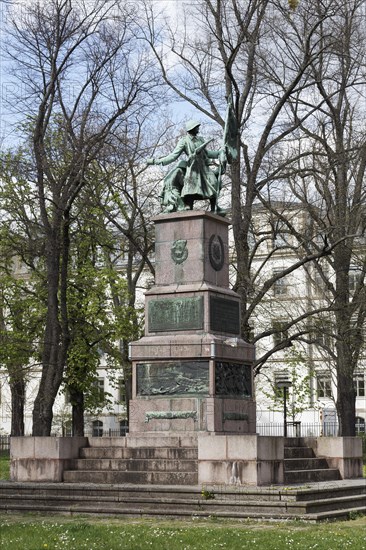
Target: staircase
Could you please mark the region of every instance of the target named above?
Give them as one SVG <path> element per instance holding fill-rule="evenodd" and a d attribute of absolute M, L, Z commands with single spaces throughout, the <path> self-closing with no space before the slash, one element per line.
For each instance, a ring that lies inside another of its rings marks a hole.
<path fill-rule="evenodd" d="M 79 458 L 70 461 L 69 469 L 64 472 L 64 481 L 70 483 L 138 484 L 159 485 L 198 485 L 198 457 L 197 444 L 194 437 L 167 437 L 155 438 L 130 436 L 126 438 L 89 438 L 89 447 L 81 448 Z M 315 457 L 313 450 L 305 445 L 302 438 L 286 438 L 284 452 L 284 484 L 297 484 L 340 480 L 339 470 L 329 467 L 326 459 Z"/>
<path fill-rule="evenodd" d="M 196 485 L 198 481 L 198 451 L 194 438 L 172 438 L 168 437 L 154 438 L 129 437 L 127 438 L 89 438 L 89 447 L 81 448 L 79 458 L 71 461 L 69 469 L 64 472 L 64 481 L 71 483 L 136 484 L 161 485 Z M 121 446 L 125 443 L 129 446 Z"/>
<path fill-rule="evenodd" d="M 120 438 L 89 438 L 89 446 L 81 449 L 79 458 L 70 460 L 70 469 L 64 472 L 64 483 L 20 482 L 0 482 L 0 512 L 15 512 L 123 515 L 134 516 L 189 517 L 256 518 L 276 519 L 297 518 L 312 521 L 347 518 L 359 513 L 366 513 L 366 479 L 341 480 L 338 470 L 329 468 L 325 458 L 316 458 L 312 450 L 305 446 L 302 438 L 287 438 L 285 442 L 284 476 L 285 485 L 268 487 L 235 486 L 223 484 L 212 484 L 198 485 L 198 464 L 197 441 L 194 436 L 184 435 L 175 437 L 163 436 L 159 437 L 131 436 Z"/>
<path fill-rule="evenodd" d="M 287 519 L 303 519 L 309 521 L 319 521 L 331 519 L 347 519 L 359 513 L 366 513 L 366 480 L 349 480 L 329 483 L 309 484 L 291 489 L 287 487 L 231 487 L 208 485 L 203 487 L 193 486 L 160 486 L 110 485 L 78 483 L 36 483 L 0 482 L 0 511 L 7 513 L 32 513 L 95 514 L 109 516 L 119 516 L 174 517 L 178 518 L 199 517 Z"/>
<path fill-rule="evenodd" d="M 317 458 L 312 449 L 304 444 L 302 438 L 286 438 L 284 452 L 284 484 L 295 484 L 313 482 L 333 481 L 341 479 L 339 469 L 329 468 L 326 458 Z"/>

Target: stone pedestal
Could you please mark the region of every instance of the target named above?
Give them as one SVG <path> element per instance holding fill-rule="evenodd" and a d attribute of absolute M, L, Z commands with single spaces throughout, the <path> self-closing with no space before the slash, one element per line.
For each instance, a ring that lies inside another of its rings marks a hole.
<path fill-rule="evenodd" d="M 261 485 L 282 484 L 284 479 L 284 437 L 270 437 L 247 434 L 245 437 L 234 435 L 215 436 L 209 435 L 198 437 L 198 480 L 200 484 L 215 483 L 219 485 Z"/>
<path fill-rule="evenodd" d="M 362 470 L 363 466 L 362 455 L 362 442 L 360 437 L 310 437 L 304 438 L 305 444 L 312 448 L 317 457 L 325 457 L 330 467 L 338 469 L 342 479 L 349 479 L 362 477 Z"/>
<path fill-rule="evenodd" d="M 229 288 L 229 272 L 228 221 L 224 218 L 204 211 L 191 211 L 158 216 L 154 219 L 156 232 L 155 260 L 156 270 L 155 286 L 146 293 L 145 314 L 145 336 L 138 341 L 131 344 L 130 354 L 133 365 L 133 398 L 130 404 L 130 433 L 148 433 L 165 434 L 175 432 L 197 432 L 245 434 L 255 433 L 255 402 L 253 396 L 253 371 L 254 347 L 240 338 L 240 300 L 238 295 Z"/>
<path fill-rule="evenodd" d="M 88 444 L 88 438 L 84 437 L 42 437 L 25 436 L 21 437 L 11 437 L 11 445 L 10 449 L 11 465 L 10 476 L 12 481 L 24 482 L 35 481 L 40 481 L 59 482 L 63 481 L 63 474 L 64 470 L 70 468 L 73 459 L 78 458 L 80 448 Z"/>

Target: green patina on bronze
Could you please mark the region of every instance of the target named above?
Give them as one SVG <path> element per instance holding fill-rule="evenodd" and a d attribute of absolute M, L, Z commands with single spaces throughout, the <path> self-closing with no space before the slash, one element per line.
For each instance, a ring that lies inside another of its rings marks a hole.
<path fill-rule="evenodd" d="M 192 210 L 194 201 L 204 199 L 210 199 L 211 211 L 221 215 L 226 214 L 217 204 L 222 184 L 222 177 L 226 170 L 227 163 L 231 164 L 238 156 L 239 149 L 237 117 L 230 97 L 228 101 L 223 138 L 220 148 L 216 150 L 210 150 L 206 148 L 213 140 L 198 136 L 200 126 L 200 122 L 193 120 L 188 121 L 186 125 L 187 134 L 181 137 L 172 153 L 164 157 L 147 159 L 147 165 L 160 165 L 165 166 L 177 161 L 182 154 L 186 155 L 186 160 L 181 160 L 164 176 L 164 185 L 160 195 L 163 212 L 167 213 L 185 210 Z M 217 159 L 218 164 L 212 168 L 212 159 Z"/>
<path fill-rule="evenodd" d="M 179 239 L 173 242 L 171 249 L 171 256 L 175 264 L 182 264 L 188 257 L 188 255 L 187 240 Z"/>
<path fill-rule="evenodd" d="M 224 412 L 223 415 L 223 420 L 226 421 L 248 421 L 249 417 L 248 414 L 244 413 L 236 412 Z"/>
<path fill-rule="evenodd" d="M 197 411 L 152 411 L 150 412 L 146 412 L 145 417 L 145 421 L 146 423 L 153 419 L 157 420 L 168 419 L 185 419 L 192 418 L 197 421 Z"/>
<path fill-rule="evenodd" d="M 203 296 L 198 297 L 176 298 L 171 298 L 156 300 L 151 300 L 148 305 L 148 320 L 149 332 L 175 331 L 186 330 L 202 330 L 204 325 Z"/>
<path fill-rule="evenodd" d="M 137 363 L 137 396 L 165 396 L 169 395 L 180 396 L 185 396 L 208 395 L 209 391 L 209 361 L 187 361 L 183 362 Z"/>
<path fill-rule="evenodd" d="M 249 365 L 219 361 L 215 362 L 215 395 L 219 396 L 246 397 L 252 396 L 252 389 L 251 366 Z"/>

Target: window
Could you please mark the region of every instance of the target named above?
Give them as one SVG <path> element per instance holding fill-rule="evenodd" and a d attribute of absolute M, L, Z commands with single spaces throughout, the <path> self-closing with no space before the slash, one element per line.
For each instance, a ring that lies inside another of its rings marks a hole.
<path fill-rule="evenodd" d="M 276 270 L 272 273 L 274 277 L 278 276 L 279 278 L 274 282 L 273 287 L 273 292 L 275 296 L 280 296 L 287 295 L 289 291 L 288 277 L 284 276 L 280 277 L 282 270 Z"/>
<path fill-rule="evenodd" d="M 92 436 L 95 437 L 99 437 L 103 436 L 103 422 L 98 420 L 92 422 Z"/>
<path fill-rule="evenodd" d="M 356 433 L 357 435 L 366 433 L 365 432 L 365 419 L 361 417 L 356 417 L 356 421 L 355 425 Z"/>
<path fill-rule="evenodd" d="M 356 290 L 357 286 L 360 282 L 362 278 L 362 272 L 356 269 L 351 269 L 349 273 L 349 291 L 353 294 Z"/>
<path fill-rule="evenodd" d="M 120 436 L 125 436 L 128 432 L 128 424 L 127 420 L 121 420 L 119 424 L 120 428 Z"/>
<path fill-rule="evenodd" d="M 96 391 L 96 396 L 98 403 L 102 403 L 103 402 L 105 398 L 104 379 L 105 378 L 99 378 L 95 381 L 94 381 L 93 385 Z"/>
<path fill-rule="evenodd" d="M 289 334 L 287 326 L 288 325 L 287 321 L 281 320 L 274 320 L 272 324 L 272 328 L 274 332 L 273 335 L 273 339 L 275 347 L 276 346 L 287 340 L 289 336 Z"/>
<path fill-rule="evenodd" d="M 356 397 L 365 397 L 365 378 L 363 374 L 356 374 L 354 378 L 354 388 L 356 393 Z"/>
<path fill-rule="evenodd" d="M 70 393 L 68 389 L 65 389 L 65 403 L 66 405 L 71 404 L 71 398 Z"/>
<path fill-rule="evenodd" d="M 317 394 L 317 398 L 331 398 L 332 396 L 331 377 L 327 374 L 317 374 L 316 377 Z"/>
<path fill-rule="evenodd" d="M 125 403 L 126 401 L 126 391 L 125 382 L 124 378 L 120 378 L 118 381 L 118 402 L 121 403 Z"/>
<path fill-rule="evenodd" d="M 278 220 L 277 222 L 272 225 L 272 230 L 273 234 L 272 238 L 273 242 L 273 248 L 282 248 L 289 245 L 288 244 L 289 232 L 286 224 L 282 221 Z"/>
<path fill-rule="evenodd" d="M 62 436 L 64 437 L 68 437 L 72 436 L 72 422 L 70 418 L 69 420 L 64 421 L 63 420 L 61 424 Z"/>
<path fill-rule="evenodd" d="M 328 350 L 333 348 L 334 342 L 334 326 L 331 321 L 323 318 L 319 318 L 314 324 L 311 331 L 311 335 L 313 339 L 315 344 L 320 348 Z"/>
<path fill-rule="evenodd" d="M 314 272 L 313 281 L 314 296 L 323 296 L 327 289 L 327 286 L 320 272 L 316 269 Z M 322 271 L 325 277 L 328 278 L 328 271 L 327 266 L 321 266 Z"/>

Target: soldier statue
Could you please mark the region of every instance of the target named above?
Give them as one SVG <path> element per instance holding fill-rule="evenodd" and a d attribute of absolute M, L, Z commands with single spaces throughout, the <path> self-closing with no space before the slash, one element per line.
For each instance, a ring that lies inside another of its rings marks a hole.
<path fill-rule="evenodd" d="M 221 186 L 221 180 L 226 168 L 226 164 L 237 157 L 237 133 L 234 114 L 229 111 L 232 105 L 229 105 L 224 134 L 223 146 L 218 150 L 208 150 L 207 146 L 213 139 L 207 140 L 198 135 L 201 123 L 191 119 L 186 125 L 187 134 L 179 140 L 173 152 L 167 156 L 146 161 L 148 165 L 167 165 L 177 160 L 183 152 L 186 156 L 186 160 L 180 160 L 176 166 L 165 176 L 163 187 L 160 197 L 164 213 L 193 209 L 193 205 L 195 200 L 209 199 L 211 211 L 224 216 L 224 212 L 217 204 Z M 218 166 L 211 168 L 213 159 L 218 159 Z"/>

